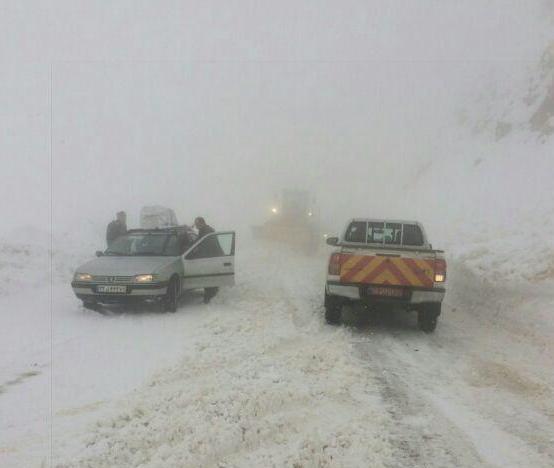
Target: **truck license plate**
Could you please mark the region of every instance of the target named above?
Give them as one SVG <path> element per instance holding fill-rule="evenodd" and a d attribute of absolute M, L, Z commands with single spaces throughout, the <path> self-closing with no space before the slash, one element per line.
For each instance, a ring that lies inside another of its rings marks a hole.
<path fill-rule="evenodd" d="M 97 292 L 100 293 L 116 294 L 118 293 L 123 294 L 127 293 L 127 287 L 125 286 L 113 285 L 98 285 L 97 288 Z"/>
<path fill-rule="evenodd" d="M 370 286 L 368 289 L 368 294 L 373 296 L 394 297 L 404 297 L 404 290 L 400 288 L 395 288 L 375 286 Z"/>

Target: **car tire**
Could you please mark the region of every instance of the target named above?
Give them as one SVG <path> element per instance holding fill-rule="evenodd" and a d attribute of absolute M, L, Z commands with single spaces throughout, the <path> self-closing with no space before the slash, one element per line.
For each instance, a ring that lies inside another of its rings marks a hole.
<path fill-rule="evenodd" d="M 342 310 L 342 302 L 335 296 L 329 295 L 326 291 L 324 300 L 325 314 L 325 319 L 328 324 L 335 325 L 339 324 L 341 320 Z"/>
<path fill-rule="evenodd" d="M 418 325 L 419 329 L 427 333 L 431 333 L 435 331 L 438 322 L 438 318 L 441 312 L 441 303 L 431 303 L 429 304 L 425 304 L 418 312 Z"/>
<path fill-rule="evenodd" d="M 178 309 L 179 289 L 179 282 L 176 278 L 172 278 L 169 282 L 167 292 L 164 298 L 163 303 L 163 310 L 169 312 L 175 313 Z"/>

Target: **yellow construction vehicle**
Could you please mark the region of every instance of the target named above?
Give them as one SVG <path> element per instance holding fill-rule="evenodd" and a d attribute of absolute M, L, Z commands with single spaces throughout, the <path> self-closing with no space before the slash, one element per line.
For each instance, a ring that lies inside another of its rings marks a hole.
<path fill-rule="evenodd" d="M 254 239 L 273 241 L 289 245 L 309 254 L 316 251 L 322 239 L 319 226 L 319 218 L 313 197 L 307 191 L 297 190 L 283 190 L 280 200 L 270 208 L 270 219 L 262 225 L 251 227 Z"/>

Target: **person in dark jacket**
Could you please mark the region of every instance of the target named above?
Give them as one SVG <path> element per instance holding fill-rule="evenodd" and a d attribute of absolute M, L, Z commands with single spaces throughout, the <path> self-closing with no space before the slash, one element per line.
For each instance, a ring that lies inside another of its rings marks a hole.
<path fill-rule="evenodd" d="M 116 216 L 116 219 L 109 223 L 107 227 L 106 236 L 106 241 L 109 248 L 111 243 L 119 237 L 127 233 L 126 214 L 124 211 L 119 211 Z"/>
<path fill-rule="evenodd" d="M 202 239 L 202 238 L 211 233 L 216 232 L 212 227 L 208 225 L 203 217 L 197 217 L 194 222 L 194 224 L 198 231 L 198 240 Z M 219 288 L 216 287 L 204 288 L 204 303 L 209 303 L 212 298 L 217 294 Z M 214 242 L 218 242 L 217 241 L 214 237 Z"/>
<path fill-rule="evenodd" d="M 194 224 L 198 231 L 198 239 L 200 239 L 206 236 L 206 235 L 215 231 L 212 227 L 208 225 L 203 217 L 197 217 L 194 222 Z"/>

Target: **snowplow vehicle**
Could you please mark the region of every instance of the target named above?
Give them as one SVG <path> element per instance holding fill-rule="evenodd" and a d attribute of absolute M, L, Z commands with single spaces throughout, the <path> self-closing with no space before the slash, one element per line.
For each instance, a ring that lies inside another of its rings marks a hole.
<path fill-rule="evenodd" d="M 371 306 L 387 305 L 417 312 L 419 328 L 426 332 L 433 332 L 436 327 L 446 289 L 446 263 L 443 251 L 433 249 L 427 238 L 422 225 L 413 221 L 381 220 L 358 218 L 349 221 L 341 237 L 328 237 L 327 244 L 335 247 L 329 258 L 324 300 L 326 321 L 331 324 L 340 323 L 342 306 L 349 302 L 361 302 Z"/>
<path fill-rule="evenodd" d="M 251 227 L 254 239 L 276 242 L 288 245 L 307 253 L 312 253 L 317 249 L 321 235 L 317 219 L 314 201 L 309 192 L 300 190 L 283 190 L 280 202 L 271 208 L 271 217 L 264 225 Z"/>

